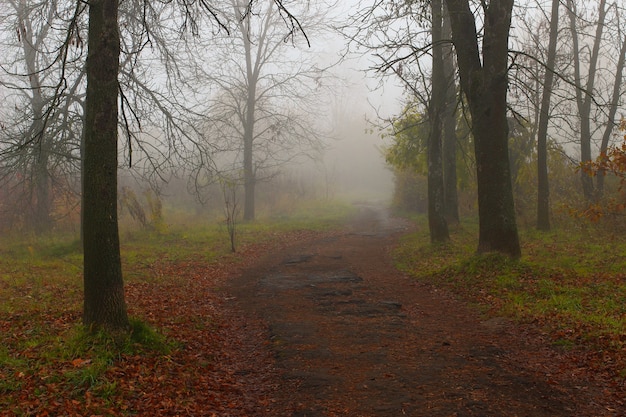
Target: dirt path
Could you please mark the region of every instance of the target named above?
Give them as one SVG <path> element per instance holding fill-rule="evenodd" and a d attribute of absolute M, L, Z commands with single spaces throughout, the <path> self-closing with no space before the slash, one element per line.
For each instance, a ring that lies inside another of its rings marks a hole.
<path fill-rule="evenodd" d="M 402 221 L 388 217 L 385 210 L 372 206 L 363 206 L 347 231 L 295 246 L 265 258 L 228 286 L 236 306 L 252 317 L 261 317 L 269 327 L 268 342 L 275 355 L 281 385 L 272 415 L 294 417 L 349 416 L 588 416 L 611 415 L 589 401 L 595 394 L 590 388 L 578 386 L 575 381 L 554 380 L 549 371 L 556 365 L 552 360 L 550 350 L 532 338 L 525 339 L 521 332 L 502 318 L 482 320 L 477 313 L 445 293 L 417 283 L 395 270 L 390 260 L 390 252 L 396 239 L 408 226 Z"/>

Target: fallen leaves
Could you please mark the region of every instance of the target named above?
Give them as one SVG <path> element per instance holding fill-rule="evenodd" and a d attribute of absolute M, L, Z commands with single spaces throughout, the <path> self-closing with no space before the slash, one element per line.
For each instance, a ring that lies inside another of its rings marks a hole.
<path fill-rule="evenodd" d="M 74 367 L 79 368 L 83 367 L 89 364 L 91 364 L 91 359 L 84 359 L 79 358 L 72 360 L 71 363 Z"/>
<path fill-rule="evenodd" d="M 137 354 L 122 354 L 101 373 L 95 372 L 95 358 L 83 356 L 60 360 L 50 351 L 80 319 L 80 311 L 67 310 L 68 303 L 61 295 L 51 309 L 41 312 L 8 314 L 0 321 L 1 341 L 7 352 L 0 351 L 0 415 L 65 416 L 233 416 L 272 415 L 275 402 L 273 396 L 277 389 L 276 373 L 266 340 L 265 330 L 261 321 L 251 321 L 232 309 L 227 295 L 220 291 L 224 281 L 277 244 L 275 240 L 264 245 L 250 245 L 237 255 L 212 264 L 199 259 L 172 261 L 165 258 L 145 267 L 145 280 L 133 280 L 125 289 L 131 316 L 139 317 L 164 334 L 174 347 L 168 354 L 148 351 Z M 52 339 L 49 343 L 28 343 L 42 340 L 42 332 Z M 285 235 L 284 241 L 294 241 L 302 235 Z"/>

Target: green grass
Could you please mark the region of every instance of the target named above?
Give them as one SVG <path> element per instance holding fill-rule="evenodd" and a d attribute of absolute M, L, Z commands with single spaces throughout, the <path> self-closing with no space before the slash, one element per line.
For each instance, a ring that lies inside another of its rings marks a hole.
<path fill-rule="evenodd" d="M 164 355 L 170 352 L 174 344 L 166 340 L 165 336 L 159 333 L 140 320 L 131 318 L 131 332 L 120 334 L 114 334 L 104 331 L 99 331 L 95 334 L 80 326 L 74 328 L 54 346 L 50 353 L 50 360 L 60 360 L 69 361 L 75 365 L 73 369 L 67 370 L 62 375 L 67 382 L 79 389 L 111 390 L 115 385 L 102 377 L 108 368 L 125 355 L 134 355 L 143 353 Z"/>
<path fill-rule="evenodd" d="M 226 225 L 221 221 L 214 221 L 191 226 L 173 223 L 167 228 L 167 232 L 139 231 L 138 230 L 122 232 L 121 245 L 122 259 L 125 278 L 128 282 L 156 278 L 148 272 L 152 266 L 165 259 L 170 262 L 175 262 L 192 260 L 207 262 L 214 262 L 226 256 L 237 258 L 238 254 L 231 254 L 230 243 Z M 308 203 L 293 211 L 290 216 L 266 216 L 251 222 L 239 222 L 236 226 L 236 247 L 239 248 L 268 241 L 274 238 L 276 233 L 285 233 L 296 230 L 322 231 L 338 226 L 350 215 L 355 212 L 355 208 L 348 204 L 327 202 L 325 203 Z"/>
<path fill-rule="evenodd" d="M 26 367 L 26 361 L 20 358 L 9 350 L 6 346 L 0 346 L 0 397 L 3 395 L 9 394 L 20 389 L 22 384 L 16 376 Z"/>
<path fill-rule="evenodd" d="M 117 394 L 118 386 L 116 381 L 106 376 L 106 371 L 124 356 L 140 355 L 167 355 L 175 345 L 163 336 L 140 320 L 131 319 L 131 330 L 123 334 L 112 334 L 102 331 L 93 333 L 76 323 L 66 327 L 65 330 L 34 325 L 18 335 L 3 335 L 5 346 L 0 348 L 0 409 L 20 410 L 19 392 L 24 389 L 44 401 L 59 395 L 68 400 L 83 402 L 86 394 L 105 400 Z M 37 321 L 36 317 L 31 316 L 29 322 Z M 33 381 L 41 381 L 34 387 Z M 46 317 L 38 317 L 41 322 Z"/>
<path fill-rule="evenodd" d="M 472 223 L 464 224 L 452 232 L 450 245 L 434 246 L 429 243 L 425 220 L 418 218 L 419 231 L 404 238 L 395 253 L 397 266 L 417 279 L 448 288 L 470 302 L 479 304 L 488 314 L 509 316 L 521 321 L 538 323 L 553 335 L 555 345 L 570 347 L 581 344 L 602 349 L 608 339 L 612 348 L 618 350 L 626 347 L 626 259 L 626 240 L 620 236 L 607 236 L 604 231 L 593 232 L 589 230 L 572 232 L 564 230 L 542 233 L 532 230 L 521 232 L 523 257 L 518 261 L 496 253 L 476 255 L 475 251 L 477 243 L 476 225 Z M 622 366 L 626 366 L 626 358 L 620 357 Z"/>

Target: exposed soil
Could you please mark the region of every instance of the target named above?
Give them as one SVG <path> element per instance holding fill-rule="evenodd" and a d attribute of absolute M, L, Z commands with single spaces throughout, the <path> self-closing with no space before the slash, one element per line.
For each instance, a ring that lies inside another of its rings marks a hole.
<path fill-rule="evenodd" d="M 391 260 L 391 251 L 397 239 L 409 226 L 402 220 L 390 218 L 383 208 L 364 205 L 345 231 L 323 235 L 275 251 L 248 268 L 237 279 L 229 281 L 226 289 L 232 297 L 225 307 L 240 311 L 253 328 L 260 320 L 266 327 L 267 346 L 275 357 L 274 393 L 271 403 L 265 403 L 258 415 L 298 417 L 349 416 L 623 416 L 624 411 L 596 403 L 601 394 L 591 383 L 576 380 L 574 374 L 562 371 L 561 358 L 536 335 L 502 318 L 486 318 L 446 292 L 416 282 L 395 269 Z"/>

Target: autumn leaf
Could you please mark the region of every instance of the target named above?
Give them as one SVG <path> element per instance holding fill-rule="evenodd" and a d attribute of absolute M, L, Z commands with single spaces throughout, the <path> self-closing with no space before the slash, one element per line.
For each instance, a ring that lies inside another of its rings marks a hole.
<path fill-rule="evenodd" d="M 79 367 L 83 367 L 90 364 L 93 361 L 90 359 L 84 359 L 78 358 L 71 361 L 71 362 L 73 366 L 79 368 Z"/>

